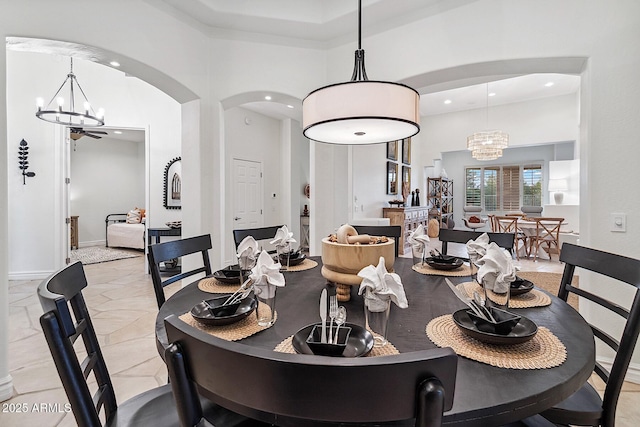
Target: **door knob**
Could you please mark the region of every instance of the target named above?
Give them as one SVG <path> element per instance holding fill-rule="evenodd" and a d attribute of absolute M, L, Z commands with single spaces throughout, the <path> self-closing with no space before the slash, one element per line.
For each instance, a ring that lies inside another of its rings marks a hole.
<path fill-rule="evenodd" d="M 234 221 L 235 219 L 236 221 L 242 218 L 240 217 L 234 217 Z"/>

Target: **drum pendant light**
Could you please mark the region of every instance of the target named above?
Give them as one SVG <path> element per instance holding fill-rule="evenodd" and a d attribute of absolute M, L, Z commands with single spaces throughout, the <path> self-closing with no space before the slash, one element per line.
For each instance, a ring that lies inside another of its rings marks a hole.
<path fill-rule="evenodd" d="M 311 92 L 303 101 L 303 135 L 312 140 L 327 143 L 353 145 L 381 143 L 404 139 L 415 135 L 420 131 L 419 120 L 419 93 L 407 85 L 391 82 L 367 80 L 364 62 L 364 51 L 361 47 L 361 0 L 358 0 L 358 48 L 355 52 L 355 64 L 351 81 L 329 85 Z"/>

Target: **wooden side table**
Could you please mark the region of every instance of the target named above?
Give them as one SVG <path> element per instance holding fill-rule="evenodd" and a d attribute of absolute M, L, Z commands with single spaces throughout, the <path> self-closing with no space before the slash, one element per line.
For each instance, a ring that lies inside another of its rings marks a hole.
<path fill-rule="evenodd" d="M 78 220 L 79 216 L 71 216 L 70 219 L 70 246 L 72 250 L 75 249 L 73 248 L 78 249 Z"/>

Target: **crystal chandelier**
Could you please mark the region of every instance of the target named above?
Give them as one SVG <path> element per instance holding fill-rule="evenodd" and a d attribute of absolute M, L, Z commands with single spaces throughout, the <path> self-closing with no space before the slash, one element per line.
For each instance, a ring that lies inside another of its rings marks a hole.
<path fill-rule="evenodd" d="M 56 124 L 72 126 L 88 126 L 95 127 L 104 125 L 104 113 L 103 109 L 98 109 L 97 114 L 93 109 L 77 79 L 73 71 L 73 57 L 71 61 L 70 71 L 62 84 L 46 106 L 45 107 L 43 98 L 38 98 L 36 101 L 38 109 L 36 115 L 39 119 Z M 67 100 L 69 108 L 65 109 L 65 100 L 63 96 L 66 92 L 64 90 L 67 86 L 69 96 Z M 83 105 L 83 110 L 76 111 L 76 104 Z M 76 87 L 81 95 L 76 100 Z"/>
<path fill-rule="evenodd" d="M 472 157 L 478 160 L 484 161 L 495 160 L 503 155 L 503 149 L 507 148 L 509 143 L 509 135 L 499 130 L 486 130 L 482 131 L 476 132 L 467 138 L 467 149 L 472 151 Z M 488 82 L 487 85 L 487 95 L 486 118 L 487 126 L 489 122 L 488 114 L 489 108 Z"/>
<path fill-rule="evenodd" d="M 329 85 L 311 92 L 303 101 L 303 133 L 309 139 L 321 142 L 339 144 L 366 144 L 381 143 L 399 140 L 416 135 L 420 131 L 419 120 L 419 93 L 413 89 L 400 83 L 368 80 L 364 64 L 364 51 L 361 47 L 361 0 L 358 1 L 358 48 L 355 52 L 355 64 L 351 81 Z"/>

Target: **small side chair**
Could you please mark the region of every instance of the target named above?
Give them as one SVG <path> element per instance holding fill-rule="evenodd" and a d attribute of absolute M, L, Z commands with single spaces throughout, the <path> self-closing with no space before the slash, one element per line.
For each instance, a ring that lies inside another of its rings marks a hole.
<path fill-rule="evenodd" d="M 208 252 L 212 247 L 211 238 L 209 234 L 199 236 L 149 245 L 148 250 L 148 258 L 158 309 L 162 306 L 166 300 L 164 292 L 164 287 L 183 279 L 201 273 L 208 275 L 212 274 L 212 269 Z M 202 257 L 202 266 L 188 271 L 184 271 L 169 277 L 163 281 L 160 263 L 196 253 L 200 253 Z"/>

